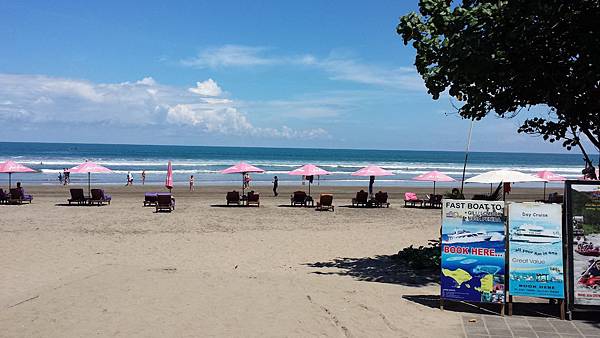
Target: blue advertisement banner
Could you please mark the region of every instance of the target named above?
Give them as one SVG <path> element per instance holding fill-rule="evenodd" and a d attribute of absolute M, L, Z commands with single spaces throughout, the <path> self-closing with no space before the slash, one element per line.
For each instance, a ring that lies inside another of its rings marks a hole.
<path fill-rule="evenodd" d="M 441 249 L 441 298 L 451 300 L 477 302 L 502 303 L 505 301 L 505 247 L 504 202 L 498 201 L 463 200 L 454 200 L 444 199 L 443 205 Z"/>
<path fill-rule="evenodd" d="M 510 203 L 508 207 L 509 223 L 509 291 L 510 295 L 560 299 L 564 299 L 564 292 L 562 218 L 562 207 L 558 204 L 528 203 Z"/>

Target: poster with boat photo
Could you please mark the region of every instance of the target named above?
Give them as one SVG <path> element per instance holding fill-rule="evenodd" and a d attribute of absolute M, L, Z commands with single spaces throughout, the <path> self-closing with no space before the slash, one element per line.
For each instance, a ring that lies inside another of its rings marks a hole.
<path fill-rule="evenodd" d="M 444 199 L 443 204 L 441 251 L 441 298 L 449 300 L 479 302 L 501 303 L 505 301 L 504 293 L 505 277 L 505 237 L 504 214 L 504 202 L 498 201 L 463 200 L 454 200 Z"/>
<path fill-rule="evenodd" d="M 573 300 L 574 304 L 583 305 L 600 305 L 600 185 L 596 184 L 591 184 L 571 185 L 570 195 L 571 207 L 569 214 L 572 218 L 572 251 L 570 255 L 572 259 L 573 281 Z"/>
<path fill-rule="evenodd" d="M 509 291 L 511 295 L 559 299 L 564 299 L 564 283 L 562 225 L 562 205 L 558 204 L 530 203 L 510 203 L 508 207 L 509 255 Z"/>

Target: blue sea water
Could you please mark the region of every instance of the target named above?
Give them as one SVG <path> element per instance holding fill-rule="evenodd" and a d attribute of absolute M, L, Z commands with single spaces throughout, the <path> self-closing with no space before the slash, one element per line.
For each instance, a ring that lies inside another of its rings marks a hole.
<path fill-rule="evenodd" d="M 202 146 L 128 145 L 100 144 L 52 143 L 24 143 L 0 142 L 0 161 L 10 159 L 39 170 L 37 174 L 14 174 L 13 178 L 27 183 L 46 184 L 57 184 L 57 178 L 62 169 L 72 167 L 86 160 L 95 161 L 113 170 L 111 174 L 91 175 L 94 182 L 122 184 L 128 171 L 132 171 L 136 184 L 140 179 L 141 170 L 146 170 L 146 182 L 159 183 L 164 181 L 168 159 L 173 162 L 175 184 L 186 184 L 190 175 L 194 175 L 197 184 L 239 184 L 240 178 L 235 175 L 222 175 L 218 171 L 242 160 L 265 169 L 265 174 L 252 174 L 253 184 L 270 184 L 273 176 L 278 175 L 282 185 L 299 184 L 301 177 L 285 175 L 288 171 L 307 163 L 313 163 L 331 172 L 331 175 L 319 177 L 314 184 L 364 186 L 368 183 L 368 178 L 348 175 L 366 165 L 375 164 L 391 171 L 396 175 L 376 178 L 376 186 L 431 186 L 431 183 L 421 183 L 409 180 L 414 176 L 432 170 L 439 170 L 458 180 L 461 178 L 464 158 L 464 152 L 434 151 L 323 149 L 297 148 L 224 147 Z M 543 154 L 475 152 L 470 154 L 466 178 L 486 171 L 503 168 L 532 173 L 545 169 L 572 178 L 578 177 L 582 168 L 581 156 L 577 154 Z M 85 181 L 87 177 L 73 175 L 72 181 Z M 442 188 L 456 185 L 437 183 Z"/>

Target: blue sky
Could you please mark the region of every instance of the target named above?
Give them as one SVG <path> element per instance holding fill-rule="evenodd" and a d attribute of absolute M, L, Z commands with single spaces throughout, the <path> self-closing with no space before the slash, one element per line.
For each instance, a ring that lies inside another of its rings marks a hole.
<path fill-rule="evenodd" d="M 303 147 L 464 150 L 469 123 L 455 115 L 449 97 L 434 101 L 430 98 L 413 66 L 414 49 L 404 45 L 395 31 L 399 16 L 416 9 L 416 1 L 205 1 L 139 2 L 111 1 L 91 2 L 33 1 L 13 2 L 0 2 L 0 118 L 5 141 L 76 142 L 256 146 L 299 146 Z M 482 151 L 563 152 L 561 146 L 545 144 L 540 138 L 515 134 L 522 116 L 511 120 L 501 120 L 491 117 L 475 124 L 472 149 Z"/>

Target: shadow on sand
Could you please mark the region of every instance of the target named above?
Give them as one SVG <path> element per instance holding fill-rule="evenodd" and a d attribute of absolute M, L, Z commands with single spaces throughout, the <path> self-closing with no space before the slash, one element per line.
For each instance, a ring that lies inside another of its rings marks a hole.
<path fill-rule="evenodd" d="M 260 206 L 256 205 L 238 205 L 216 204 L 212 204 L 211 207 L 224 208 L 257 208 Z"/>
<path fill-rule="evenodd" d="M 354 258 L 338 258 L 325 262 L 306 263 L 307 266 L 320 269 L 337 269 L 334 271 L 324 271 L 320 270 L 314 271 L 311 273 L 322 275 L 330 275 L 349 276 L 361 281 L 397 284 L 412 286 L 423 286 L 439 282 L 439 275 L 437 270 L 429 269 L 416 270 L 409 267 L 407 263 L 399 259 L 397 255 L 379 255 L 374 257 Z"/>
<path fill-rule="evenodd" d="M 108 204 L 92 204 L 94 205 L 88 204 L 76 204 L 60 203 L 56 203 L 55 206 L 62 207 L 93 207 L 108 206 Z"/>

